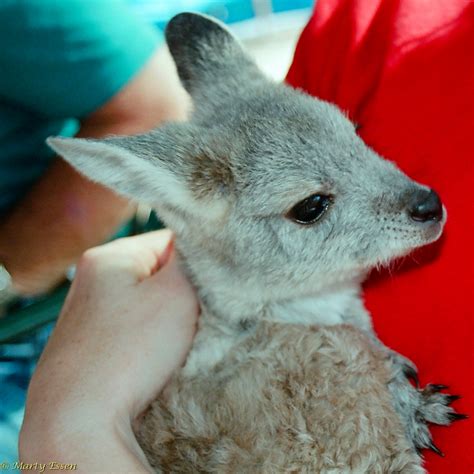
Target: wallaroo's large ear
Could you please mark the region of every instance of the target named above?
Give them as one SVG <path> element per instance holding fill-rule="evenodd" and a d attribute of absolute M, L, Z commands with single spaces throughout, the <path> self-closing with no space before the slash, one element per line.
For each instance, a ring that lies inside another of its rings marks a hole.
<path fill-rule="evenodd" d="M 118 144 L 112 139 L 99 140 L 51 137 L 47 139 L 48 145 L 81 173 L 93 181 L 100 183 L 122 195 L 132 199 L 153 204 L 157 201 L 173 202 L 182 198 L 184 192 L 183 185 L 173 173 L 161 164 L 161 160 L 155 160 L 147 159 L 136 150 L 132 140 L 122 139 Z"/>
<path fill-rule="evenodd" d="M 221 184 L 206 182 L 208 195 L 199 194 L 199 189 L 192 188 L 198 186 L 202 173 L 197 172 L 196 157 L 200 152 L 199 144 L 193 151 L 195 141 L 178 125 L 174 127 L 163 127 L 147 134 L 124 137 L 111 137 L 100 140 L 51 137 L 47 139 L 48 145 L 80 172 L 93 181 L 100 183 L 127 197 L 150 204 L 158 208 L 179 209 L 183 212 L 199 213 L 198 207 L 205 209 L 208 200 L 212 206 L 218 199 L 211 193 Z"/>
<path fill-rule="evenodd" d="M 172 18 L 168 24 L 165 33 L 168 46 L 176 64 L 179 76 L 183 84 L 190 94 L 194 95 L 199 89 L 222 84 L 229 88 L 227 81 L 242 83 L 242 75 L 252 76 L 256 79 L 263 77 L 254 62 L 246 55 L 237 39 L 232 34 L 225 25 L 216 20 L 204 15 L 192 13 L 181 13 Z"/>

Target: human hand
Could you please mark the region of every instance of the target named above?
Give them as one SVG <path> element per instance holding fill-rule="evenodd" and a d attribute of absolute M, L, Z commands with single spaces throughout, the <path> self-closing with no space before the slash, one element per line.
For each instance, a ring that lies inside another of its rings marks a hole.
<path fill-rule="evenodd" d="M 199 305 L 192 288 L 180 270 L 173 251 L 170 231 L 159 231 L 113 242 L 86 252 L 78 264 L 77 272 L 56 327 L 41 358 L 30 385 L 24 424 L 20 440 L 20 454 L 38 462 L 37 456 L 52 456 L 65 451 L 72 458 L 75 445 L 81 444 L 83 452 L 88 452 L 87 469 L 93 469 L 91 452 L 98 443 L 99 456 L 108 451 L 103 446 L 109 446 L 107 458 L 103 458 L 102 466 L 110 457 L 112 439 L 117 440 L 117 435 L 132 451 L 137 449 L 132 439 L 131 422 L 149 403 L 164 386 L 174 370 L 183 363 L 194 336 Z M 94 445 L 87 449 L 83 446 L 94 432 Z"/>

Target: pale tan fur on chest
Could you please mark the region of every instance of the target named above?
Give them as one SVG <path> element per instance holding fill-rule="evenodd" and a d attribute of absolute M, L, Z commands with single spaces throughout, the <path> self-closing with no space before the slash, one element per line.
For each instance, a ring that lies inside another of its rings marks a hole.
<path fill-rule="evenodd" d="M 349 326 L 315 327 L 285 324 L 264 323 L 239 346 L 231 350 L 223 360 L 209 372 L 191 377 L 178 376 L 170 385 L 166 399 L 157 399 L 145 415 L 137 431 L 138 439 L 154 468 L 165 473 L 281 473 L 347 473 L 424 472 L 419 466 L 419 460 L 407 442 L 399 418 L 395 415 L 387 388 L 390 362 L 383 353 L 373 347 L 360 331 Z"/>

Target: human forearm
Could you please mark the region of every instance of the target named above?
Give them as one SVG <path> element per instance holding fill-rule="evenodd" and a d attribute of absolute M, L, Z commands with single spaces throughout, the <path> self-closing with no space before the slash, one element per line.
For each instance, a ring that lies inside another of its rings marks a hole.
<path fill-rule="evenodd" d="M 99 413 L 91 419 L 92 413 L 83 413 L 79 421 L 77 412 L 66 413 L 56 412 L 53 418 L 48 419 L 44 417 L 40 419 L 30 418 L 22 430 L 19 446 L 19 456 L 20 462 L 28 464 L 38 463 L 46 466 L 45 472 L 54 471 L 54 463 L 60 463 L 75 466 L 74 471 L 79 472 L 107 472 L 146 473 L 153 472 L 143 452 L 135 439 L 130 423 L 126 418 L 113 420 L 107 423 L 105 413 Z M 45 411 L 50 415 L 51 411 Z"/>
<path fill-rule="evenodd" d="M 11 274 L 16 288 L 23 293 L 29 294 L 40 293 L 49 289 L 61 280 L 67 267 L 76 261 L 85 250 L 102 242 L 114 233 L 115 229 L 132 213 L 133 206 L 110 191 L 85 179 L 59 157 L 47 172 L 28 194 L 0 224 L 0 262 L 4 263 Z M 120 135 L 134 134 L 146 131 L 164 121 L 184 119 L 188 106 L 188 98 L 179 84 L 169 53 L 163 47 L 153 57 L 140 73 L 121 91 L 111 100 L 92 114 L 82 123 L 79 136 L 96 138 L 111 134 Z"/>
<path fill-rule="evenodd" d="M 44 291 L 62 279 L 66 268 L 77 260 L 84 250 L 105 240 L 132 212 L 133 207 L 125 200 L 102 187 L 87 180 L 76 172 L 64 160 L 58 159 L 24 199 L 2 223 L 0 229 L 0 258 L 6 265 L 18 290 L 24 293 L 35 293 Z"/>

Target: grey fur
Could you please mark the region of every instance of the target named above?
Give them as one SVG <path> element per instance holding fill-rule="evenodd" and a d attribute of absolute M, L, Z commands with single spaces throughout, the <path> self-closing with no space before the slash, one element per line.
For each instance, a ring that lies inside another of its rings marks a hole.
<path fill-rule="evenodd" d="M 198 290 L 203 309 L 199 333 L 179 381 L 206 379 L 219 367 L 223 370 L 234 360 L 242 344 L 254 336 L 264 322 L 300 328 L 348 323 L 367 334 L 391 361 L 392 379 L 386 384 L 412 447 L 428 447 L 432 440 L 425 422 L 448 424 L 451 410 L 446 396 L 413 388 L 403 371 L 407 361 L 380 345 L 373 333 L 370 319 L 360 299 L 360 285 L 369 270 L 437 239 L 445 222 L 418 223 L 409 218 L 407 208 L 410 198 L 417 190 L 428 189 L 405 176 L 394 164 L 382 159 L 359 138 L 352 123 L 336 107 L 265 78 L 227 30 L 206 17 L 181 13 L 170 22 L 166 36 L 183 84 L 192 96 L 195 108 L 188 123 L 169 123 L 150 133 L 132 137 L 112 137 L 102 140 L 48 139 L 49 145 L 87 176 L 125 195 L 154 205 L 165 222 L 176 234 L 176 244 L 187 272 Z M 303 226 L 288 219 L 285 214 L 298 202 L 314 193 L 330 194 L 334 198 L 327 213 L 314 225 Z M 160 467 L 160 453 L 147 451 L 154 465 Z M 406 454 L 407 464 L 416 465 L 410 454 Z M 413 467 L 402 472 L 421 472 Z"/>

